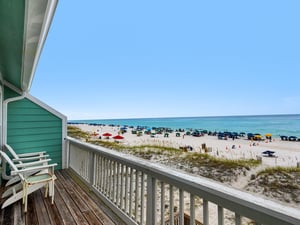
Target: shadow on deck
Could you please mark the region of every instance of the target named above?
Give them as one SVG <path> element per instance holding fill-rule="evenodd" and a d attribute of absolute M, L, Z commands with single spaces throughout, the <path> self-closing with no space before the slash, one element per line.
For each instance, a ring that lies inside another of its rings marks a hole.
<path fill-rule="evenodd" d="M 44 198 L 44 190 L 39 190 L 28 196 L 28 212 L 24 214 L 24 209 L 21 200 L 1 210 L 0 217 L 0 225 L 5 224 L 20 224 L 27 225 L 38 224 L 42 225 L 49 224 L 53 225 L 68 224 L 94 224 L 105 225 L 124 224 L 118 217 L 105 206 L 98 197 L 88 190 L 88 188 L 78 181 L 72 174 L 69 170 L 60 170 L 55 172 L 58 179 L 55 181 L 55 196 L 54 205 L 51 205 L 51 201 L 50 198 Z M 5 187 L 1 187 L 0 194 L 2 195 Z M 1 205 L 2 203 L 4 200 L 1 200 Z"/>

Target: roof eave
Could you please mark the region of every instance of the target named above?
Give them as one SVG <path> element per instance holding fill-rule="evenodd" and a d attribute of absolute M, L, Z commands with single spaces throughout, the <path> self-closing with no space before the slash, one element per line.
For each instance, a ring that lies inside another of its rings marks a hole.
<path fill-rule="evenodd" d="M 26 9 L 24 23 L 24 28 L 23 54 L 21 80 L 21 90 L 24 92 L 28 92 L 31 86 L 34 76 L 40 55 L 46 39 L 54 14 L 58 1 L 59 0 L 40 0 L 38 1 L 26 1 Z"/>

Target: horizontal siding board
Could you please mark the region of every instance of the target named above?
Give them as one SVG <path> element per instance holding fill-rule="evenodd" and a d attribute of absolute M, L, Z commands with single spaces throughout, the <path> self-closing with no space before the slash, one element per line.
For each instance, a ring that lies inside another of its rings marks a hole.
<path fill-rule="evenodd" d="M 47 134 L 40 134 L 38 133 L 34 134 L 30 134 L 30 135 L 23 133 L 25 134 L 19 135 L 9 135 L 10 138 L 7 140 L 15 140 L 20 142 L 31 141 L 35 141 L 39 140 L 48 142 L 46 141 L 48 140 L 58 140 L 62 138 L 61 134 L 57 133 Z"/>
<path fill-rule="evenodd" d="M 39 108 L 35 108 L 27 107 L 26 108 L 14 107 L 15 108 L 10 108 L 10 110 L 13 116 L 14 115 L 20 115 L 20 112 L 16 110 L 19 109 L 21 109 L 25 111 L 21 113 L 24 115 L 33 115 L 31 114 L 38 115 L 47 115 L 48 113 L 48 112 L 44 110 Z"/>
<path fill-rule="evenodd" d="M 62 128 L 60 127 L 41 127 L 37 128 L 33 128 L 15 129 L 8 129 L 8 133 L 13 132 L 13 135 L 23 135 L 24 133 L 24 132 L 29 135 L 40 134 L 50 134 L 59 132 Z"/>
<path fill-rule="evenodd" d="M 23 141 L 23 142 L 14 141 L 14 143 L 16 146 L 20 146 L 19 150 L 20 149 L 22 149 L 31 148 L 31 149 L 35 147 L 41 147 L 49 145 L 57 145 L 61 143 L 62 143 L 62 141 L 56 140 L 50 140 L 46 141 L 42 140 L 37 140 L 39 141 L 25 141 L 27 142 Z M 9 141 L 8 143 L 10 143 Z"/>
<path fill-rule="evenodd" d="M 48 114 L 42 115 L 33 115 L 35 114 L 29 115 L 20 115 L 14 114 L 16 115 L 10 115 L 9 121 L 20 122 L 26 121 L 39 122 L 43 122 L 56 121 L 52 116 Z"/>
<path fill-rule="evenodd" d="M 18 122 L 8 121 L 9 124 L 8 129 L 19 129 L 36 128 L 55 127 L 62 126 L 61 121 L 52 121 L 46 122 L 48 121 L 43 121 L 36 123 L 31 122 L 33 121 Z"/>
<path fill-rule="evenodd" d="M 11 137 L 7 139 L 8 141 L 8 143 L 15 143 L 15 144 L 19 143 L 23 143 L 27 145 L 26 143 L 30 143 L 31 142 L 33 143 L 31 147 L 36 146 L 54 145 L 61 144 L 62 142 L 62 140 L 60 139 L 47 139 L 46 137 L 40 138 L 39 138 L 35 136 L 24 136 L 20 137 Z"/>

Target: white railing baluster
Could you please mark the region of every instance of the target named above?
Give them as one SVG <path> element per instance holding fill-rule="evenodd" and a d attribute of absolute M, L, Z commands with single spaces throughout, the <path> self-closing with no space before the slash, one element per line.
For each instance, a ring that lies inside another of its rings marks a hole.
<path fill-rule="evenodd" d="M 125 209 L 124 207 L 125 213 L 128 213 L 128 194 L 129 196 L 128 191 L 128 183 L 129 181 L 128 176 L 129 172 L 129 168 L 130 167 L 126 166 L 125 182 Z"/>
<path fill-rule="evenodd" d="M 179 225 L 184 225 L 184 192 L 181 188 L 179 191 Z"/>
<path fill-rule="evenodd" d="M 194 195 L 192 194 L 190 194 L 190 225 L 194 225 L 195 221 L 195 204 Z"/>
<path fill-rule="evenodd" d="M 120 176 L 121 181 L 120 188 L 121 188 L 121 192 L 120 205 L 120 209 L 124 209 L 124 166 L 125 165 L 121 164 L 121 178 Z"/>
<path fill-rule="evenodd" d="M 147 218 L 146 225 L 151 225 L 156 224 L 157 221 L 156 216 L 156 198 L 157 200 L 156 192 L 157 194 L 156 187 L 156 179 L 150 176 L 147 176 L 147 203 L 146 210 L 147 208 L 147 213 L 146 220 Z"/>
<path fill-rule="evenodd" d="M 109 199 L 113 199 L 113 191 L 114 185 L 113 187 L 114 174 L 113 165 L 114 163 L 111 159 L 109 162 L 109 171 L 110 169 L 109 176 Z"/>
<path fill-rule="evenodd" d="M 241 216 L 239 214 L 235 213 L 235 225 L 241 225 Z"/>
<path fill-rule="evenodd" d="M 209 208 L 208 204 L 209 204 L 207 200 L 205 199 L 203 199 L 203 225 L 209 225 Z"/>
<path fill-rule="evenodd" d="M 223 207 L 222 207 L 218 205 L 218 225 L 224 225 L 224 211 Z"/>
<path fill-rule="evenodd" d="M 133 184 L 134 177 L 133 168 L 130 168 L 130 187 L 129 194 L 130 192 L 129 197 L 129 211 L 128 213 L 129 217 L 132 217 L 132 210 L 133 194 L 133 186 L 134 182 Z"/>
<path fill-rule="evenodd" d="M 105 192 L 106 196 L 109 196 L 109 166 L 108 164 L 109 160 L 107 159 L 105 159 Z"/>
<path fill-rule="evenodd" d="M 136 221 L 140 221 L 138 219 L 139 214 L 138 207 L 139 201 L 140 203 L 139 196 L 139 171 L 136 170 L 135 173 L 135 215 Z"/>
<path fill-rule="evenodd" d="M 145 196 L 145 175 L 142 171 L 141 182 L 141 205 L 140 209 L 141 215 L 141 224 L 143 225 L 144 223 L 144 211 L 145 203 L 144 205 L 145 198 L 144 200 Z M 147 188 L 148 190 L 148 185 Z"/>
<path fill-rule="evenodd" d="M 101 189 L 100 189 L 103 193 L 104 189 L 104 186 L 103 188 L 104 184 L 104 172 L 105 174 L 104 165 L 104 157 L 101 157 L 101 180 L 100 178 L 101 182 L 100 181 L 101 185 Z"/>
<path fill-rule="evenodd" d="M 161 225 L 165 225 L 165 214 L 164 216 L 165 212 L 165 187 L 164 182 L 161 182 L 161 188 L 160 186 L 161 192 L 161 197 L 160 195 L 161 201 Z"/>
<path fill-rule="evenodd" d="M 114 162 L 112 167 L 113 173 L 113 179 L 112 177 L 113 181 L 112 180 L 113 184 L 113 191 L 111 200 L 115 203 L 116 201 L 116 191 L 117 193 L 116 189 L 117 181 L 116 183 L 117 176 L 116 172 L 117 164 L 118 163 Z"/>
<path fill-rule="evenodd" d="M 174 190 L 172 185 L 170 185 L 169 188 L 169 215 L 170 225 L 174 225 L 174 198 L 173 200 L 174 194 Z"/>
<path fill-rule="evenodd" d="M 120 198 L 120 165 L 121 164 L 117 163 L 117 178 L 116 193 L 116 205 L 120 207 L 120 200 L 119 202 Z"/>

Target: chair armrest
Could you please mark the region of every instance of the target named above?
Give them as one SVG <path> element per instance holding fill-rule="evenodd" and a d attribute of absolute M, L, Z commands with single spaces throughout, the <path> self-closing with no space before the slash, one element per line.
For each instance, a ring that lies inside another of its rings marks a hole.
<path fill-rule="evenodd" d="M 42 155 L 44 156 L 39 156 L 29 157 L 16 159 L 12 159 L 13 162 L 20 162 L 24 161 L 37 160 L 42 160 L 49 157 L 49 155 Z"/>
<path fill-rule="evenodd" d="M 23 169 L 16 171 L 11 171 L 11 175 L 17 175 L 21 173 L 21 174 L 24 173 L 38 171 L 44 169 L 54 169 L 55 166 L 57 166 L 57 163 L 52 164 L 47 165 L 32 167 Z"/>
<path fill-rule="evenodd" d="M 37 156 L 43 156 L 46 152 L 47 151 L 44 151 L 40 152 L 36 152 L 28 153 L 16 154 L 20 157 L 24 157 Z"/>
<path fill-rule="evenodd" d="M 32 166 L 44 164 L 49 162 L 50 161 L 52 160 L 50 159 L 44 159 L 46 160 L 41 160 L 32 162 L 26 163 L 15 164 L 15 165 L 17 168 L 32 167 Z"/>

